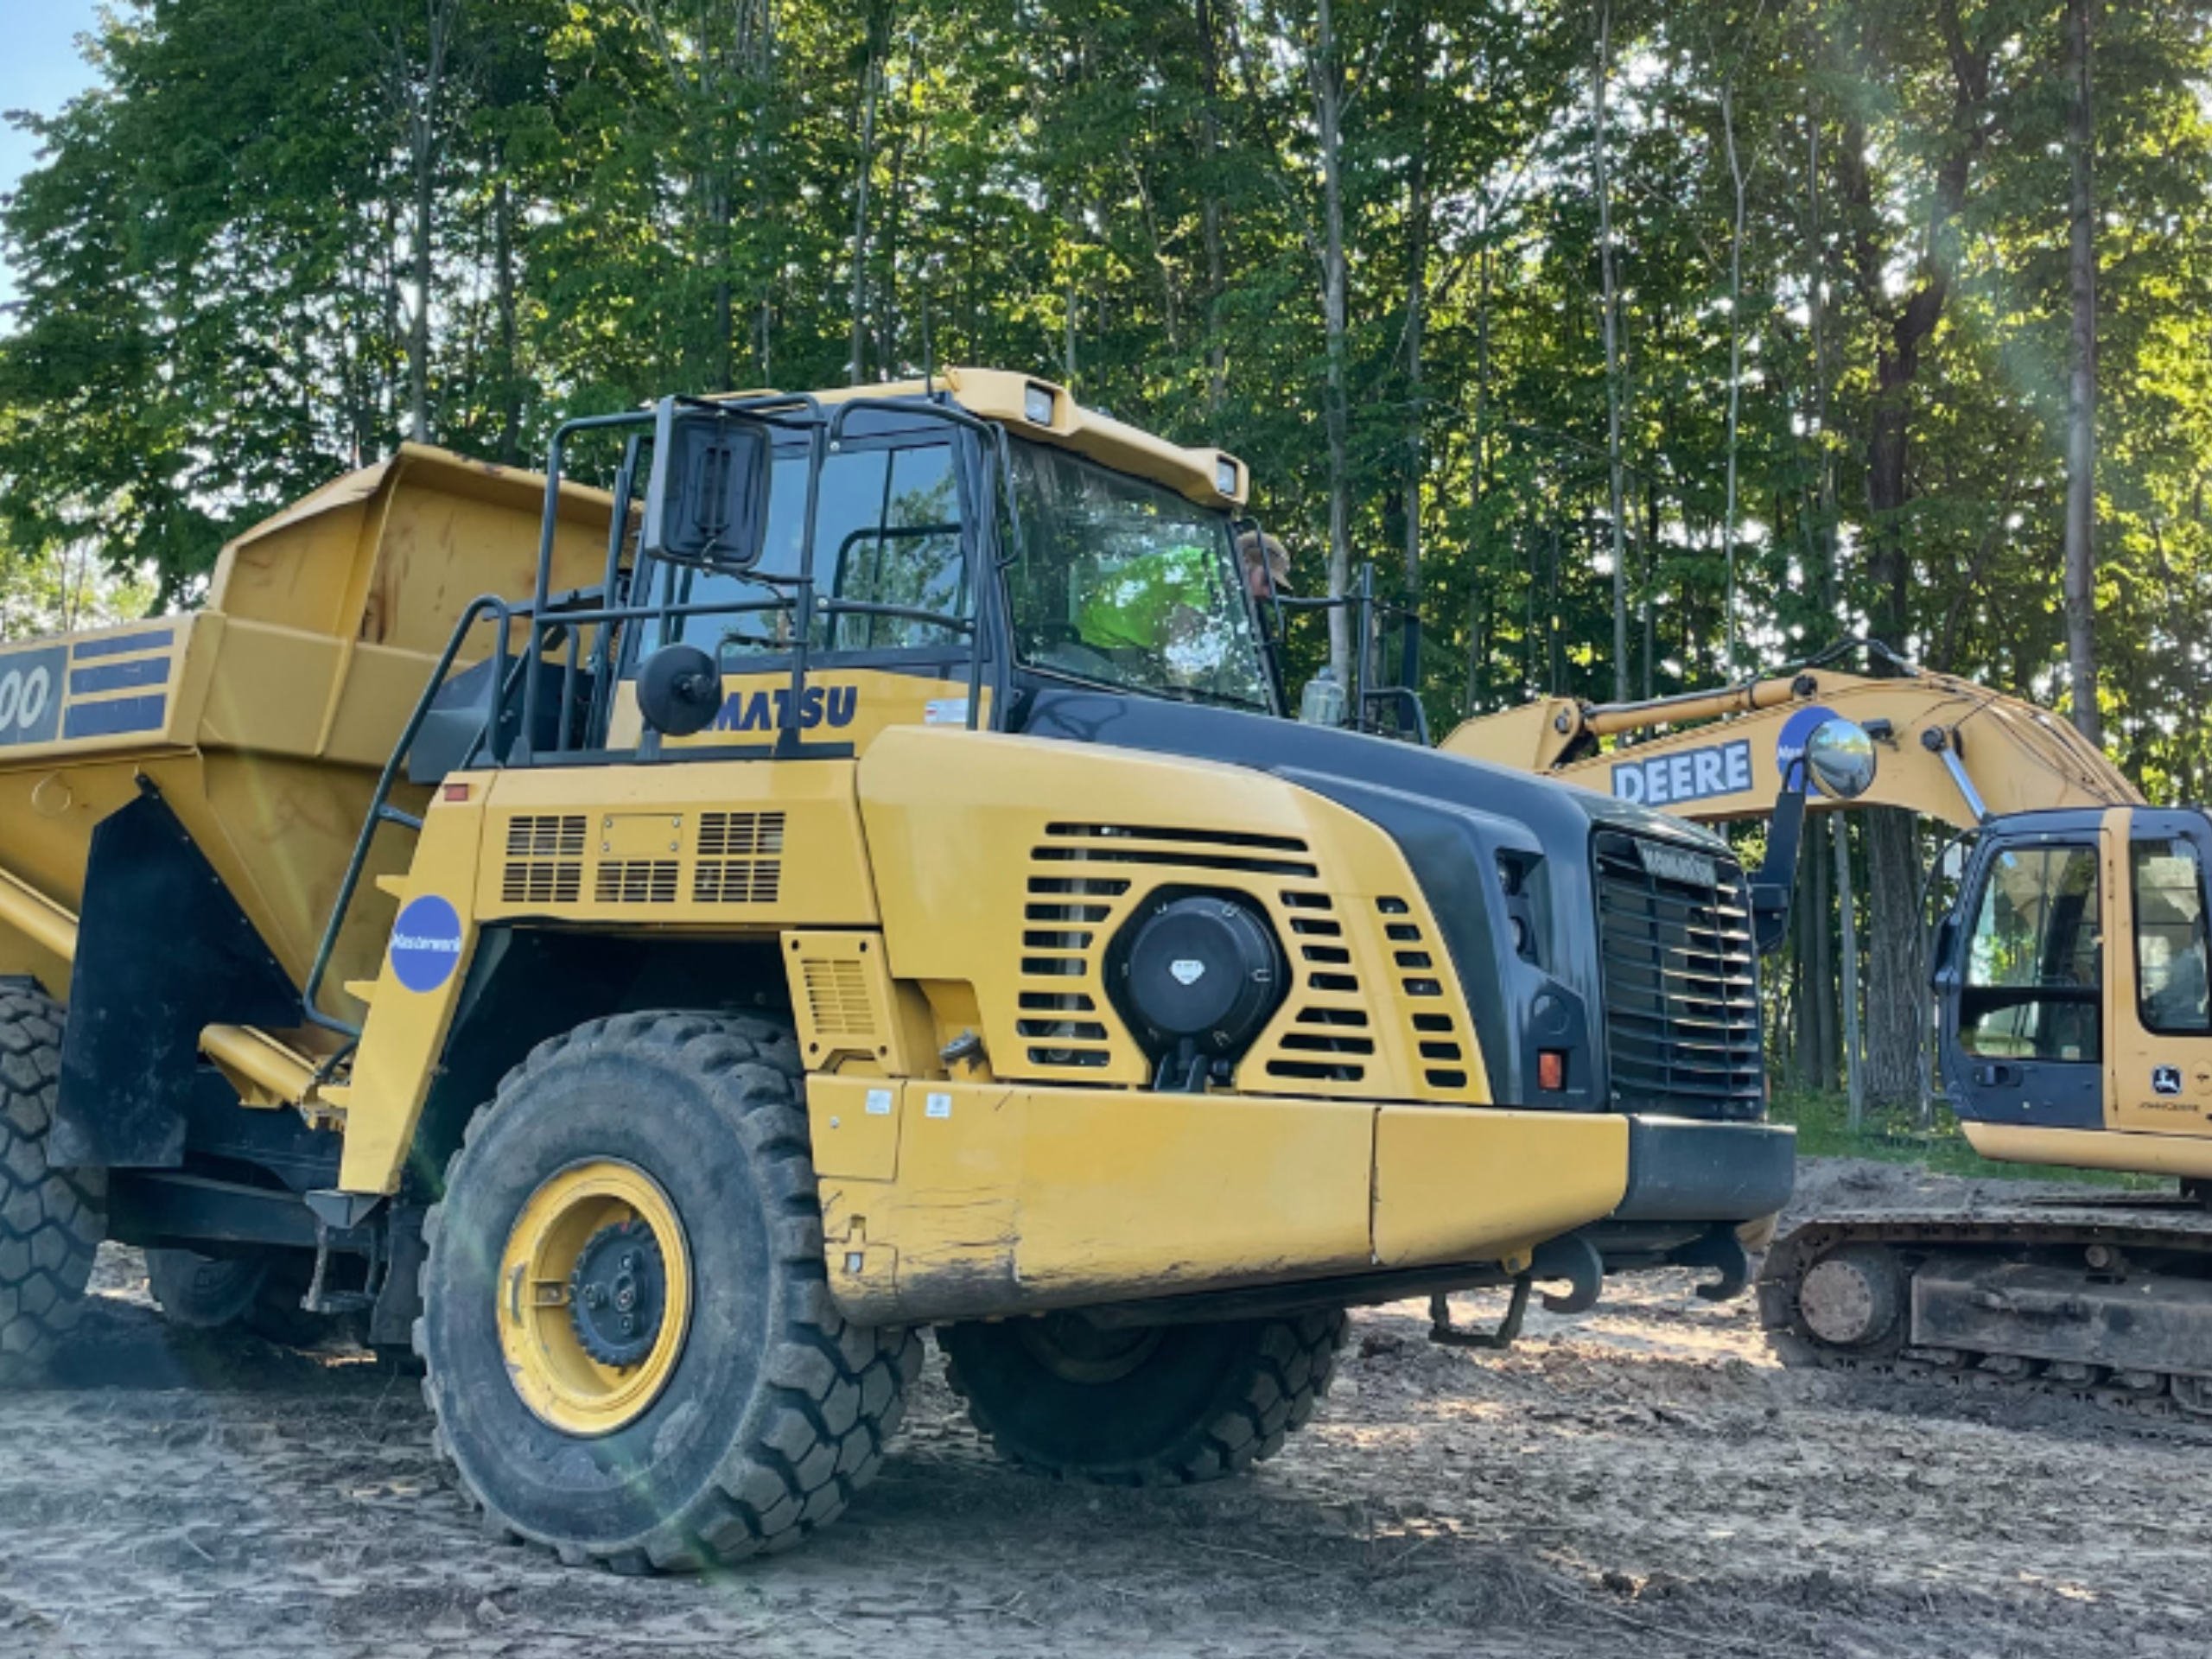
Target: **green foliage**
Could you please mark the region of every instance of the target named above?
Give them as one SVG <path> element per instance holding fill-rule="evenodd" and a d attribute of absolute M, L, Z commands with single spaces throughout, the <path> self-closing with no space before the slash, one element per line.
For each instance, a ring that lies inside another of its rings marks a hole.
<path fill-rule="evenodd" d="M 97 32 L 95 89 L 29 121 L 45 154 L 0 217 L 22 305 L 0 348 L 0 520 L 10 564 L 26 569 L 89 546 L 188 603 L 227 534 L 410 435 L 418 379 L 431 442 L 526 461 L 555 420 L 675 390 L 880 379 L 963 360 L 1047 372 L 1124 417 L 1245 455 L 1306 592 L 1323 586 L 1332 488 L 1341 493 L 1354 553 L 1411 588 L 1430 624 L 1422 688 L 1436 725 L 1546 692 L 1610 695 L 1612 601 L 1592 109 L 1596 0 L 1334 0 L 1325 40 L 1319 0 L 124 0 Z M 1610 144 L 1624 337 L 1631 684 L 1662 695 L 1869 630 L 1936 664 L 2051 702 L 2063 694 L 2060 565 L 2068 281 L 2060 10 L 2037 0 L 1613 0 Z M 2155 798 L 2212 785 L 2212 550 L 2203 506 L 2212 450 L 2212 171 L 2204 6 L 2103 5 L 2097 29 L 2101 298 L 2100 642 L 2108 741 Z M 1329 462 L 1325 178 L 1338 177 L 1345 246 L 1343 467 Z M 1742 351 L 1735 662 L 1726 660 L 1731 334 Z M 1744 180 L 1741 301 L 1728 304 L 1738 171 Z M 1319 92 L 1340 92 L 1342 143 L 1326 152 Z"/>

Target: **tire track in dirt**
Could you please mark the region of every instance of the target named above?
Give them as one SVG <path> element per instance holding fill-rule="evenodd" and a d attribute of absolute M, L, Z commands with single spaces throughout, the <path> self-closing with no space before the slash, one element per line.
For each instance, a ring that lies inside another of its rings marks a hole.
<path fill-rule="evenodd" d="M 2024 1420 L 2011 1397 L 1778 1370 L 1764 1355 L 1748 1304 L 1705 1305 L 1680 1274 L 1618 1287 L 1603 1308 L 1569 1320 L 1538 1314 L 1513 1354 L 1479 1356 L 1427 1344 L 1425 1310 L 1409 1304 L 1357 1315 L 1338 1389 L 1313 1428 L 1253 1477 L 1195 1489 L 1135 1493 L 1055 1484 L 993 1463 L 931 1367 L 884 1476 L 833 1529 L 793 1554 L 700 1580 L 621 1580 L 486 1541 L 434 1457 L 414 1381 L 360 1357 L 299 1357 L 251 1343 L 178 1342 L 134 1292 L 126 1256 L 111 1251 L 86 1331 L 46 1390 L 0 1398 L 0 1655 L 387 1655 L 396 1644 L 459 1655 L 849 1654 L 861 1643 L 925 1659 L 1007 1653 L 1295 1656 L 1802 1654 L 1885 1659 L 1955 1654 L 2198 1656 L 2212 1646 L 2212 1624 L 2196 1601 L 2212 1434 L 2048 1401 Z"/>

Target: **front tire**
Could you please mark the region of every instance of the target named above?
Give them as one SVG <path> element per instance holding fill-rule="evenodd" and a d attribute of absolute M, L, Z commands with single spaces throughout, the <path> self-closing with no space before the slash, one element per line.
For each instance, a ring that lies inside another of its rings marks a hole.
<path fill-rule="evenodd" d="M 31 989 L 0 989 L 0 1387 L 19 1385 L 36 1374 L 78 1321 L 105 1227 L 105 1173 L 53 1168 L 45 1159 L 60 1071 L 63 1010 L 48 998 Z"/>
<path fill-rule="evenodd" d="M 538 1047 L 476 1116 L 426 1224 L 423 1305 L 416 1338 L 442 1446 L 493 1528 L 552 1548 L 568 1562 L 599 1561 L 620 1570 L 691 1570 L 792 1545 L 835 1517 L 875 1472 L 920 1360 L 912 1332 L 848 1325 L 830 1300 L 798 1049 L 789 1025 L 753 1018 L 658 1012 L 599 1020 Z"/>
<path fill-rule="evenodd" d="M 1348 1326 L 1342 1310 L 1285 1318 L 1116 1330 L 1096 1328 L 1077 1313 L 942 1327 L 938 1340 L 949 1358 L 950 1385 L 965 1399 L 971 1419 L 1002 1457 L 1059 1478 L 1121 1485 L 1191 1484 L 1239 1472 L 1279 1451 L 1288 1434 L 1306 1426 L 1325 1393 Z"/>

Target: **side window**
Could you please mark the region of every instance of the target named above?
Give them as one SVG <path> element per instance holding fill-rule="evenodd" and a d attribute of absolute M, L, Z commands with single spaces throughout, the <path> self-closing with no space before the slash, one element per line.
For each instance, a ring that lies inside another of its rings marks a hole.
<path fill-rule="evenodd" d="M 1961 1003 L 1961 1043 L 1967 1052 L 1986 1058 L 2093 1063 L 2101 1057 L 2101 949 L 2097 851 L 2092 846 L 2045 848 L 2000 854 L 1990 867 L 1972 935 Z"/>
<path fill-rule="evenodd" d="M 2212 1035 L 2212 1008 L 2208 1008 L 2208 953 L 2207 916 L 2202 872 L 2194 846 L 2180 840 L 2136 841 L 2131 856 L 2139 1014 L 2146 1028 L 2166 1034 Z"/>
<path fill-rule="evenodd" d="M 839 456 L 824 471 L 816 571 L 825 592 L 845 600 L 917 609 L 959 618 L 967 609 L 958 493 L 950 445 L 943 444 L 861 453 L 849 459 L 866 463 L 832 481 Z M 936 645 L 960 637 L 955 631 L 917 618 L 849 614 L 836 618 L 826 645 L 830 651 L 877 651 Z"/>
<path fill-rule="evenodd" d="M 817 594 L 965 617 L 971 602 L 962 543 L 960 504 L 950 445 L 939 442 L 897 447 L 852 447 L 826 460 L 821 477 L 815 550 Z M 793 590 L 728 575 L 674 572 L 678 602 L 752 604 L 762 609 L 685 619 L 682 636 L 737 669 L 749 653 L 781 653 L 791 648 L 792 615 L 768 606 Z M 772 469 L 760 571 L 790 576 L 800 569 L 805 538 L 807 461 L 804 451 L 785 450 Z M 811 640 L 813 650 L 833 652 L 942 647 L 964 639 L 958 631 L 918 618 L 849 615 L 819 619 Z"/>

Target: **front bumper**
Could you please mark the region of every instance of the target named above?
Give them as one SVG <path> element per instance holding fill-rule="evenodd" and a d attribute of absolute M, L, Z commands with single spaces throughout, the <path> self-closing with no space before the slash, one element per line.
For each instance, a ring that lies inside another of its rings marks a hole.
<path fill-rule="evenodd" d="M 1594 1113 L 1401 1105 L 1280 1097 L 816 1077 L 807 1085 L 830 1291 L 846 1316 L 866 1324 L 922 1323 L 1296 1284 L 1326 1295 L 1332 1283 L 1416 1274 L 1474 1285 L 1520 1271 L 1540 1246 L 1598 1224 L 1640 1229 L 1634 1248 L 1682 1260 L 1695 1243 L 1779 1207 L 1788 1192 L 1789 1131 Z"/>

